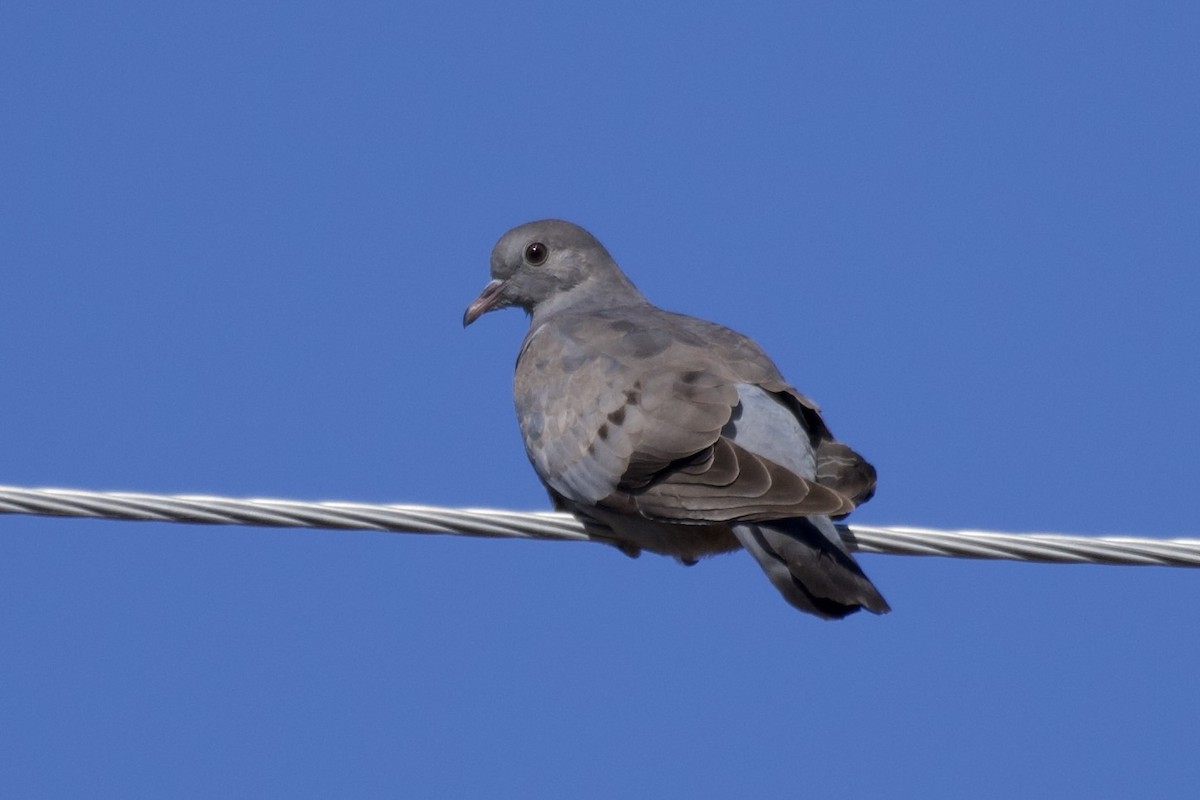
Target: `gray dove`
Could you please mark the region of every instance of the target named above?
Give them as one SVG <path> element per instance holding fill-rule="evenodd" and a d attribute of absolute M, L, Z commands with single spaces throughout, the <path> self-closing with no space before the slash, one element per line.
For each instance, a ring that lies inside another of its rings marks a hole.
<path fill-rule="evenodd" d="M 515 405 L 528 456 L 557 509 L 573 513 L 595 535 L 636 556 L 642 549 L 675 557 L 689 566 L 704 556 L 745 548 L 785 598 L 794 607 L 827 619 L 840 619 L 863 608 L 879 614 L 891 609 L 849 553 L 830 517 L 842 517 L 874 494 L 876 470 L 853 450 L 835 440 L 815 404 L 787 383 L 769 357 L 749 338 L 717 324 L 660 309 L 644 298 L 597 239 L 580 227 L 561 220 L 542 220 L 513 228 L 498 241 L 491 254 L 491 280 L 464 313 L 464 328 L 488 311 L 515 306 L 532 315 L 513 376 Z"/>

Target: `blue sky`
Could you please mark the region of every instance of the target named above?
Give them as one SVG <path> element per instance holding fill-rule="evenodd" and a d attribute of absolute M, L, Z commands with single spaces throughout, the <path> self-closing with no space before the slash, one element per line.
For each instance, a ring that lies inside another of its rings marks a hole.
<path fill-rule="evenodd" d="M 0 12 L 0 369 L 0 484 L 540 509 L 548 503 L 520 448 L 508 382 L 525 321 L 513 310 L 460 330 L 461 312 L 486 281 L 490 246 L 511 225 L 560 216 L 592 229 L 647 295 L 663 306 L 717 320 L 754 336 L 881 475 L 879 494 L 852 519 L 869 524 L 1194 537 L 1200 328 L 1200 14 L 1188 3 L 792 4 L 786 11 L 715 5 L 403 4 L 86 4 L 9 2 Z M 792 611 L 742 553 L 686 568 L 593 545 L 0 517 L 0 794 L 10 797 L 782 797 L 1190 796 L 1200 777 L 1195 751 L 1200 575 L 1194 571 L 865 556 L 861 561 L 896 611 L 830 625 Z"/>

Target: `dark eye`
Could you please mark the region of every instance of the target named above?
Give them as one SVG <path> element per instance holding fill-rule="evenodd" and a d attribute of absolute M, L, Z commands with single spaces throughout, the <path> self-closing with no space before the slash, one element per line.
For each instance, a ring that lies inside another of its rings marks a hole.
<path fill-rule="evenodd" d="M 535 266 L 540 265 L 545 262 L 548 255 L 548 248 L 542 242 L 533 242 L 527 246 L 524 252 L 525 258 L 528 263 Z"/>

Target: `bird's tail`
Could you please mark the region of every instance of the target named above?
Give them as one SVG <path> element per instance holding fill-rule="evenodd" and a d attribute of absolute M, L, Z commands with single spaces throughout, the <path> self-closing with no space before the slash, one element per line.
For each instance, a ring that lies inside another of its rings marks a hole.
<path fill-rule="evenodd" d="M 828 619 L 840 619 L 864 608 L 878 614 L 889 612 L 890 607 L 846 549 L 832 522 L 825 516 L 812 516 L 757 523 L 739 523 L 732 526 L 732 530 L 745 549 L 753 555 L 769 578 L 790 604 L 803 611 Z"/>

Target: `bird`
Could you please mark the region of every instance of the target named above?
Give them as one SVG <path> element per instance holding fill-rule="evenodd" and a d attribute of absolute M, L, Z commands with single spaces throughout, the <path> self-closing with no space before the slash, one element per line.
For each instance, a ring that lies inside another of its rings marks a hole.
<path fill-rule="evenodd" d="M 670 556 L 689 566 L 710 555 L 746 549 L 785 600 L 797 609 L 824 619 L 840 619 L 863 609 L 882 615 L 891 608 L 852 556 L 831 518 L 841 518 L 875 494 L 876 470 L 862 456 L 833 437 L 816 404 L 789 384 L 766 353 L 752 339 L 719 324 L 662 309 L 647 301 L 601 243 L 584 228 L 564 220 L 547 219 L 516 226 L 501 237 L 491 252 L 490 280 L 463 314 L 464 328 L 489 312 L 514 306 L 527 312 L 531 323 L 518 352 L 513 384 L 515 408 L 526 452 L 555 509 L 576 515 L 591 535 L 634 557 L 644 550 Z"/>

